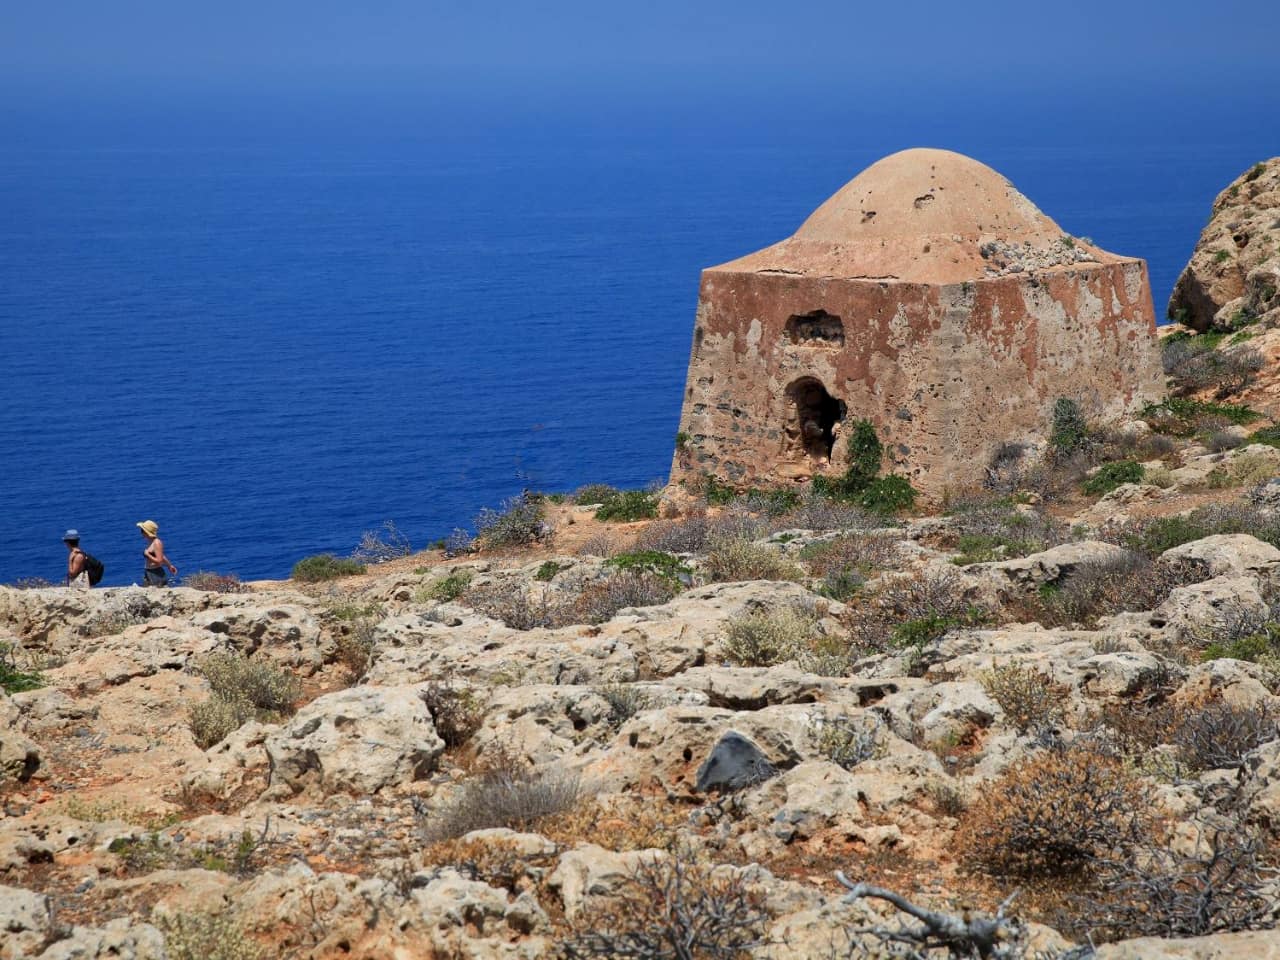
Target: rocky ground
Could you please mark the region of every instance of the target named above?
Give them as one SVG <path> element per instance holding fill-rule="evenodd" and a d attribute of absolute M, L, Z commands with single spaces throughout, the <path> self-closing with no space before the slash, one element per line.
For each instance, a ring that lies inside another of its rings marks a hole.
<path fill-rule="evenodd" d="M 929 956 L 928 943 L 1007 957 L 1095 956 L 1104 957 L 1278 957 L 1280 794 L 1280 481 L 1280 449 L 1245 441 L 1259 426 L 1220 426 L 1170 440 L 1139 422 L 1095 440 L 1093 460 L 999 479 L 1020 493 L 963 492 L 913 517 L 891 522 L 839 504 L 744 497 L 710 507 L 687 498 L 685 517 L 635 523 L 601 522 L 589 503 L 541 503 L 537 541 L 454 557 L 423 553 L 325 584 L 260 583 L 243 591 L 0 589 L 0 639 L 8 648 L 0 708 L 0 957 L 248 958 L 253 957 L 756 957 Z M 1085 485 L 1102 459 L 1144 464 L 1136 481 Z M 915 921 L 885 899 L 851 894 L 836 872 L 924 910 Z M 1158 410 L 1147 421 L 1177 435 L 1182 420 Z M 661 945 L 692 930 L 688 953 Z M 904 924 L 935 932 L 886 939 Z M 1017 889 L 999 922 L 981 925 Z"/>

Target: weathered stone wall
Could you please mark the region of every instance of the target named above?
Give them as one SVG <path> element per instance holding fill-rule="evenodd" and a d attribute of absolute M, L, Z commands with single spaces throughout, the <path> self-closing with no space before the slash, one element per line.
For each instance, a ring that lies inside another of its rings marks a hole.
<path fill-rule="evenodd" d="M 680 429 L 688 437 L 673 460 L 673 482 L 708 473 L 738 486 L 801 479 L 816 473 L 838 474 L 846 467 L 843 438 L 837 433 L 830 462 L 807 452 L 787 387 L 800 377 L 813 376 L 846 405 L 845 424 L 864 417 L 872 421 L 886 447 L 886 461 L 927 494 L 979 482 L 992 453 L 1003 440 L 1033 440 L 1045 434 L 1054 400 L 1065 395 L 1078 399 L 1094 416 L 1113 416 L 1161 396 L 1163 387 L 1146 266 L 1140 259 L 1093 263 L 949 285 L 789 276 L 778 272 L 717 268 L 704 271 Z M 843 324 L 843 345 L 825 339 L 795 340 L 787 332 L 788 319 L 820 310 L 839 317 Z"/>

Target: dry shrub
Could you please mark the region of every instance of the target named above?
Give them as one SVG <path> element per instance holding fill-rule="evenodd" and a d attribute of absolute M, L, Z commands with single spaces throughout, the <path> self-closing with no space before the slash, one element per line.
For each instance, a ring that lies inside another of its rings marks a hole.
<path fill-rule="evenodd" d="M 959 860 L 997 876 L 1041 880 L 1086 875 L 1096 859 L 1143 837 L 1151 825 L 1145 819 L 1151 804 L 1146 789 L 1116 754 L 1104 748 L 1099 740 L 1085 739 L 1070 745 L 1055 745 L 1016 761 L 990 784 L 964 814 L 957 835 Z"/>
<path fill-rule="evenodd" d="M 362 617 L 351 622 L 335 639 L 335 659 L 344 669 L 348 682 L 354 684 L 366 675 L 372 663 L 375 644 L 375 621 Z"/>
<path fill-rule="evenodd" d="M 483 703 L 471 690 L 454 684 L 432 681 L 422 692 L 421 697 L 431 714 L 436 731 L 448 748 L 457 748 L 465 744 L 480 728 L 484 715 Z"/>
<path fill-rule="evenodd" d="M 681 848 L 667 856 L 654 856 L 642 860 L 616 897 L 591 903 L 576 923 L 572 934 L 561 947 L 566 960 L 609 957 L 669 960 L 740 960 L 766 944 L 765 930 L 769 919 L 761 897 L 747 888 L 742 871 L 700 863 L 695 852 Z"/>
<path fill-rule="evenodd" d="M 965 583 L 954 570 L 937 568 L 884 578 L 875 590 L 855 599 L 847 606 L 843 621 L 851 633 L 852 650 L 865 654 L 907 649 L 917 661 L 923 649 L 955 627 L 983 622 L 987 612 L 969 602 Z"/>
<path fill-rule="evenodd" d="M 581 778 L 576 772 L 555 766 L 534 767 L 505 749 L 499 749 L 484 759 L 475 775 L 464 781 L 441 809 L 419 814 L 422 833 L 428 843 L 457 838 L 476 830 L 503 827 L 522 831 L 528 830 L 544 818 L 570 809 L 580 802 L 584 793 Z"/>
<path fill-rule="evenodd" d="M 605 623 L 622 609 L 660 605 L 669 602 L 679 591 L 679 585 L 666 577 L 649 572 L 634 570 L 622 570 L 601 580 L 591 581 L 585 584 L 578 595 L 557 607 L 556 625 Z"/>
<path fill-rule="evenodd" d="M 510 583 L 493 583 L 471 588 L 462 596 L 461 601 L 483 615 L 499 620 L 512 629 L 556 628 L 578 624 L 597 624 L 606 622 L 624 608 L 660 605 L 669 602 L 678 592 L 681 586 L 670 578 L 642 570 L 618 570 L 602 579 L 585 581 L 576 588 L 576 592 L 543 590 L 532 594 L 522 585 Z"/>
<path fill-rule="evenodd" d="M 1166 741 L 1177 749 L 1180 759 L 1193 771 L 1241 768 L 1246 756 L 1258 747 L 1280 737 L 1280 725 L 1274 712 L 1264 704 L 1245 706 L 1219 701 L 1182 705 L 1173 710 Z"/>
<path fill-rule="evenodd" d="M 1057 726 L 1063 721 L 1070 690 L 1066 687 L 1050 681 L 1037 670 L 1013 664 L 993 668 L 979 679 L 986 693 L 1002 708 L 1006 718 L 1020 734 L 1034 733 Z"/>
<path fill-rule="evenodd" d="M 194 913 L 160 914 L 156 919 L 156 925 L 164 936 L 166 953 L 170 960 L 260 960 L 264 955 L 262 948 L 247 936 L 237 919 L 228 914 Z"/>
<path fill-rule="evenodd" d="M 580 545 L 577 552 L 579 556 L 591 556 L 607 558 L 612 556 L 620 550 L 618 543 L 611 534 L 603 532 L 590 537 Z"/>
<path fill-rule="evenodd" d="M 624 798 L 615 798 L 607 805 L 595 799 L 590 799 L 563 812 L 548 817 L 539 823 L 539 833 L 555 843 L 569 847 L 588 840 L 615 852 L 658 849 L 673 849 L 689 826 L 689 814 L 687 808 L 665 802 L 655 802 L 653 797 L 632 795 Z"/>
<path fill-rule="evenodd" d="M 223 574 L 207 571 L 198 571 L 184 575 L 182 584 L 193 589 L 210 592 L 229 593 L 240 593 L 251 592 L 249 587 L 241 581 L 237 574 L 231 573 Z"/>
<path fill-rule="evenodd" d="M 884 757 L 887 748 L 881 738 L 883 722 L 877 715 L 870 714 L 859 718 L 843 716 L 834 719 L 823 725 L 817 743 L 818 752 L 827 759 L 846 769 L 852 769 L 864 761 Z"/>
<path fill-rule="evenodd" d="M 1171 747 L 1178 772 L 1194 775 L 1213 769 L 1239 769 L 1250 752 L 1280 736 L 1280 718 L 1265 704 L 1243 705 L 1212 699 L 1169 703 L 1158 700 L 1151 705 L 1119 704 L 1105 706 L 1092 718 L 1091 727 L 1109 739 L 1123 755 L 1141 762 L 1146 760 L 1156 747 Z"/>
<path fill-rule="evenodd" d="M 198 668 L 208 681 L 214 694 L 229 699 L 244 699 L 257 709 L 280 714 L 290 713 L 301 692 L 301 683 L 295 675 L 272 664 L 249 659 L 237 653 L 211 654 L 198 663 Z"/>
<path fill-rule="evenodd" d="M 808 566 L 811 573 L 822 579 L 816 590 L 823 595 L 842 601 L 852 597 L 864 583 L 866 577 L 894 565 L 897 560 L 897 537 L 881 534 L 847 534 L 806 546 L 799 556 Z"/>
<path fill-rule="evenodd" d="M 759 580 L 782 581 L 797 581 L 803 577 L 803 571 L 770 547 L 744 539 L 727 539 L 714 542 L 701 570 L 708 582 L 729 582 Z"/>
<path fill-rule="evenodd" d="M 550 627 L 556 621 L 550 592 L 541 592 L 535 597 L 520 584 L 495 582 L 477 586 L 472 586 L 459 598 L 460 602 L 486 617 L 498 620 L 510 628 L 522 631 Z"/>
<path fill-rule="evenodd" d="M 705 547 L 712 522 L 706 516 L 692 516 L 687 518 L 668 520 L 658 520 L 648 525 L 639 535 L 636 541 L 635 549 L 639 551 L 650 550 L 673 554 L 690 554 L 700 552 Z"/>
<path fill-rule="evenodd" d="M 1072 540 L 1071 532 L 1062 522 L 1042 512 L 1017 506 L 1007 497 L 969 494 L 953 499 L 948 508 L 950 529 L 942 539 L 942 545 L 958 551 L 961 555 L 954 561 L 959 565 L 1026 556 Z"/>
<path fill-rule="evenodd" d="M 1242 486 L 1253 486 L 1273 478 L 1277 475 L 1277 469 L 1271 457 L 1242 450 L 1240 454 L 1214 468 L 1205 479 L 1209 488 L 1220 488 Z"/>
<path fill-rule="evenodd" d="M 545 503 L 540 496 L 524 493 L 503 501 L 500 511 L 484 507 L 475 520 L 478 542 L 485 548 L 517 547 L 536 542 L 548 544 L 552 541 L 554 530 L 545 517 Z"/>
<path fill-rule="evenodd" d="M 592 692 L 601 697 L 609 705 L 610 711 L 608 721 L 611 727 L 616 730 L 637 714 L 648 707 L 649 697 L 644 690 L 632 684 L 624 683 L 612 683 L 591 688 Z"/>
<path fill-rule="evenodd" d="M 1018 612 L 1020 617 L 1037 620 L 1046 626 L 1091 625 L 1102 617 L 1129 611 L 1151 611 L 1165 601 L 1173 589 L 1203 581 L 1209 574 L 1205 563 L 1188 560 L 1152 560 L 1140 554 L 1129 552 L 1117 558 L 1084 562 L 1058 584 L 1043 588 L 1028 610 Z"/>
<path fill-rule="evenodd" d="M 194 705 L 188 711 L 188 726 L 197 745 L 202 749 L 208 749 L 254 718 L 257 712 L 244 700 L 228 700 L 218 696 L 212 696 L 205 701 Z"/>
<path fill-rule="evenodd" d="M 794 528 L 821 532 L 836 530 L 868 530 L 893 525 L 895 521 L 872 513 L 853 503 L 813 495 L 808 497 L 776 520 L 774 525 L 776 529 Z"/>
<path fill-rule="evenodd" d="M 440 841 L 425 848 L 421 855 L 423 864 L 453 867 L 469 879 L 478 881 L 515 893 L 535 882 L 537 878 L 549 872 L 555 861 L 554 854 L 531 856 L 512 841 L 502 838 L 460 838 Z"/>
<path fill-rule="evenodd" d="M 1154 557 L 1171 548 L 1216 534 L 1232 534 L 1245 533 L 1275 545 L 1280 545 L 1280 516 L 1256 506 L 1235 502 L 1211 504 L 1195 509 L 1188 514 L 1136 519 L 1119 528 L 1104 531 L 1103 537 L 1130 549 Z"/>
<path fill-rule="evenodd" d="M 1068 934 L 1101 942 L 1143 937 L 1186 938 L 1226 932 L 1272 928 L 1277 918 L 1277 906 L 1271 886 L 1280 874 L 1256 830 L 1232 816 L 1215 825 L 1199 824 L 1200 833 L 1191 852 L 1153 841 L 1100 857 L 1093 865 L 1094 889 L 1074 899 L 1073 910 L 1056 924 Z"/>
<path fill-rule="evenodd" d="M 770 609 L 758 609 L 730 620 L 726 625 L 722 646 L 727 657 L 731 662 L 744 666 L 771 666 L 800 657 L 811 650 L 814 642 L 820 635 L 818 612 L 811 607 L 790 604 Z"/>
<path fill-rule="evenodd" d="M 197 667 L 211 685 L 211 695 L 208 701 L 192 706 L 188 718 L 189 726 L 198 745 L 204 750 L 223 739 L 246 722 L 255 717 L 267 722 L 273 722 L 293 712 L 294 705 L 301 693 L 301 684 L 296 676 L 271 664 L 251 660 L 237 653 L 212 654 L 199 662 Z"/>

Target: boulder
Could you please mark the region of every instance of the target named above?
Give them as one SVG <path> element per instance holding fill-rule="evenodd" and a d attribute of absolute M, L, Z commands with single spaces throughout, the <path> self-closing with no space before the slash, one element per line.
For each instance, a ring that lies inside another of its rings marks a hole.
<path fill-rule="evenodd" d="M 1154 626 L 1162 628 L 1167 638 L 1179 642 L 1190 640 L 1220 632 L 1223 625 L 1233 619 L 1244 617 L 1258 618 L 1259 623 L 1265 621 L 1269 607 L 1260 590 L 1257 580 L 1250 576 L 1223 576 L 1174 589 L 1149 617 L 1149 622 Z"/>
<path fill-rule="evenodd" d="M 582 844 L 561 855 L 558 866 L 547 880 L 548 888 L 559 896 L 567 918 L 574 919 L 592 897 L 607 897 L 616 895 L 626 888 L 628 882 L 642 865 L 666 858 L 667 853 L 657 850 L 648 850 L 617 853 L 592 844 Z"/>
<path fill-rule="evenodd" d="M 701 793 L 710 791 L 731 792 L 756 784 L 775 775 L 777 770 L 758 746 L 748 738 L 735 731 L 731 730 L 724 733 L 698 768 L 694 790 Z"/>
<path fill-rule="evenodd" d="M 40 750 L 35 742 L 12 728 L 0 728 L 0 785 L 14 781 L 26 783 L 39 769 L 41 762 Z"/>
<path fill-rule="evenodd" d="M 1280 568 L 1280 549 L 1248 534 L 1219 534 L 1193 541 L 1167 550 L 1161 556 L 1162 560 L 1204 563 L 1212 577 L 1233 577 L 1252 576 L 1270 581 Z"/>
<path fill-rule="evenodd" d="M 269 795 L 289 796 L 313 784 L 326 792 L 368 793 L 417 780 L 429 773 L 444 747 L 417 686 L 355 687 L 326 695 L 305 706 L 283 728 L 266 737 L 265 746 L 270 766 Z"/>
<path fill-rule="evenodd" d="M 1013 585 L 1022 589 L 1031 590 L 1056 582 L 1086 563 L 1101 563 L 1123 559 L 1128 553 L 1120 547 L 1109 543 L 1088 540 L 1072 543 L 1062 544 L 1026 557 L 971 565 L 965 569 L 969 575 L 984 575 L 1000 585 Z"/>

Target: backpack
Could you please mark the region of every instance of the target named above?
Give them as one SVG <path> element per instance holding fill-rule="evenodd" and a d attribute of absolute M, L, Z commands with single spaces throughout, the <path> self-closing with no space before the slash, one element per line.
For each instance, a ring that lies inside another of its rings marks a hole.
<path fill-rule="evenodd" d="M 103 577 L 105 568 L 103 563 L 98 559 L 92 555 L 84 553 L 83 569 L 88 573 L 89 582 L 91 586 L 95 586 L 99 584 Z"/>

